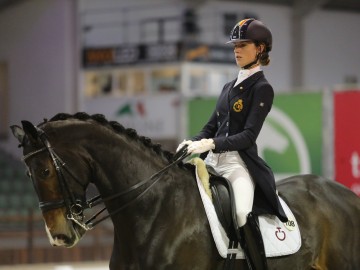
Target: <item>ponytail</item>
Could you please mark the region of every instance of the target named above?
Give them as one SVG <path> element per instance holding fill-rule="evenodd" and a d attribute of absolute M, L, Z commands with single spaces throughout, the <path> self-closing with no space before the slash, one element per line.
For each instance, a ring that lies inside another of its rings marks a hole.
<path fill-rule="evenodd" d="M 266 66 L 270 64 L 270 59 L 266 44 L 262 42 L 254 41 L 255 45 L 258 47 L 262 45 L 264 46 L 262 52 L 258 54 L 257 58 L 261 66 Z"/>
<path fill-rule="evenodd" d="M 270 58 L 268 52 L 263 52 L 262 54 L 261 52 L 259 59 L 260 65 L 264 66 L 268 66 L 270 63 Z"/>

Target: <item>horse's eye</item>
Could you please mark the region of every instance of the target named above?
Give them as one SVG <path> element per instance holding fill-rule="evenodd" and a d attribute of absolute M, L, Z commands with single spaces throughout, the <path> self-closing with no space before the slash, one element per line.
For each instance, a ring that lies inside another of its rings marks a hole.
<path fill-rule="evenodd" d="M 41 172 L 42 176 L 42 177 L 46 178 L 47 177 L 50 175 L 50 170 L 49 169 L 45 169 Z"/>

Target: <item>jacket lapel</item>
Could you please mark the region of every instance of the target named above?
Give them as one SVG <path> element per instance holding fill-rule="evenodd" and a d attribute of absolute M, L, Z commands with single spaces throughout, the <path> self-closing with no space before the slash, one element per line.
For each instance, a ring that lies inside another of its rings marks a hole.
<path fill-rule="evenodd" d="M 236 97 L 241 93 L 248 90 L 253 84 L 261 78 L 265 78 L 264 77 L 263 71 L 259 71 L 246 79 L 234 88 L 234 83 L 235 85 L 236 80 L 231 84 L 232 86 L 229 92 L 229 101 L 230 101 L 235 97 Z"/>

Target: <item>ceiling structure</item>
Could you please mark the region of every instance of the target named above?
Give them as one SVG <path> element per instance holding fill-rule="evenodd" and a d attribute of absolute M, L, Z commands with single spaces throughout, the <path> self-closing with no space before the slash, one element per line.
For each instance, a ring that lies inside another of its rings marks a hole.
<path fill-rule="evenodd" d="M 292 85 L 295 87 L 303 85 L 303 62 L 304 48 L 302 47 L 304 36 L 298 33 L 303 33 L 303 27 L 302 22 L 305 17 L 311 13 L 317 10 L 342 11 L 356 13 L 360 14 L 360 0 L 181 0 L 191 7 L 196 8 L 209 1 L 214 1 L 223 2 L 228 1 L 242 3 L 240 2 L 253 3 L 260 3 L 273 5 L 286 6 L 292 8 L 291 29 L 292 36 L 291 53 L 292 60 L 291 77 Z M 27 1 L 34 1 L 32 0 L 0 0 L 0 12 L 14 5 Z"/>
<path fill-rule="evenodd" d="M 360 0 L 215 0 L 220 2 L 223 1 L 241 2 L 270 4 L 294 7 L 295 9 L 299 9 L 307 11 L 308 10 L 316 5 L 316 8 L 318 8 L 326 10 L 343 11 L 360 13 Z M 15 4 L 30 0 L 0 0 L 0 10 L 7 8 Z M 184 0 L 185 2 L 189 2 L 189 4 L 194 4 L 199 3 L 199 4 L 209 1 L 207 0 Z"/>
<path fill-rule="evenodd" d="M 334 10 L 341 11 L 360 12 L 360 1 L 358 0 L 304 0 L 229 0 L 231 1 L 239 2 L 260 3 L 272 4 L 281 5 L 292 7 L 298 7 L 302 6 L 303 7 L 312 5 L 317 2 L 318 7 L 325 10 Z M 219 1 L 225 1 L 221 0 Z"/>
<path fill-rule="evenodd" d="M 295 12 L 301 16 L 314 9 L 314 8 L 318 9 L 338 11 L 343 11 L 360 13 L 360 0 L 213 0 L 212 1 L 224 2 L 228 1 L 233 2 L 261 3 L 266 4 L 270 4 L 284 6 L 293 7 Z M 190 5 L 195 6 L 202 4 L 210 0 L 182 0 Z"/>

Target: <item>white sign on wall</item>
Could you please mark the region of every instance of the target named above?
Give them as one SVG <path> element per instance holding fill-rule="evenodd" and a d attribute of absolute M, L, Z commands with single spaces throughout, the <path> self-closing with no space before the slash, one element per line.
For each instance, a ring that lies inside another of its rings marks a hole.
<path fill-rule="evenodd" d="M 179 126 L 177 122 L 179 112 L 180 98 L 178 94 L 165 94 L 167 95 L 151 96 L 127 97 L 114 97 L 106 96 L 84 100 L 84 108 L 87 113 L 92 114 L 98 113 L 103 114 L 108 120 L 117 121 L 125 127 L 135 129 L 139 135 L 147 136 L 153 139 L 169 139 L 176 138 L 179 131 Z"/>

